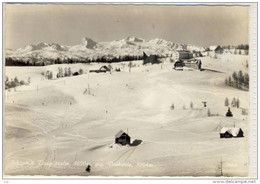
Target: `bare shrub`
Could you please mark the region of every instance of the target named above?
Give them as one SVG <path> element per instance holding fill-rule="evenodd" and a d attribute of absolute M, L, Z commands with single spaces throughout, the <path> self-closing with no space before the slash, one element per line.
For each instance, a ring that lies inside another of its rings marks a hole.
<path fill-rule="evenodd" d="M 174 104 L 171 105 L 171 110 L 174 110 Z"/>

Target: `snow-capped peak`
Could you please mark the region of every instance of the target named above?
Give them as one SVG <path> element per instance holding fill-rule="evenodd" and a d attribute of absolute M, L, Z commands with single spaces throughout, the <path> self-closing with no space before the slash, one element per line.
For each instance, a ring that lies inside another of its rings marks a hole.
<path fill-rule="evenodd" d="M 126 40 L 132 42 L 144 42 L 145 40 L 143 38 L 131 37 L 127 37 Z"/>
<path fill-rule="evenodd" d="M 150 43 L 159 44 L 167 44 L 172 43 L 172 42 L 164 40 L 165 39 L 155 38 L 157 39 L 153 39 L 149 40 Z"/>
<path fill-rule="evenodd" d="M 54 43 L 48 45 L 50 46 L 50 47 L 55 50 L 60 51 L 64 51 L 65 50 L 61 45 Z"/>
<path fill-rule="evenodd" d="M 85 37 L 82 39 L 82 43 L 86 48 L 91 49 L 92 49 L 96 46 L 97 42 L 96 42 L 91 39 L 87 37 Z"/>
<path fill-rule="evenodd" d="M 45 47 L 46 47 L 50 46 L 46 43 L 43 43 L 41 42 L 35 45 L 37 49 L 41 49 Z"/>

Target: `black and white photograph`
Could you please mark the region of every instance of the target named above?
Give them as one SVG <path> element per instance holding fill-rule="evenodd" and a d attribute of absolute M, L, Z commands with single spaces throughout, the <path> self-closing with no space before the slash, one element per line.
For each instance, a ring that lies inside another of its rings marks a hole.
<path fill-rule="evenodd" d="M 94 177 L 167 177 L 172 178 L 179 177 L 246 178 L 251 177 L 252 159 L 251 155 L 252 115 L 251 87 L 253 58 L 250 30 L 252 9 L 257 3 L 228 3 L 219 5 L 215 3 L 150 3 L 109 3 L 8 3 L 3 3 L 3 154 L 3 178 L 24 177 L 30 178 L 41 177 L 78 177 L 87 179 Z"/>

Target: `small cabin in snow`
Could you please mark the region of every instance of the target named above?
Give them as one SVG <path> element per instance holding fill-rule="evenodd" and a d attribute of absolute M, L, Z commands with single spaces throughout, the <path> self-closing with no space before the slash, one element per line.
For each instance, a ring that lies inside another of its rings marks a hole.
<path fill-rule="evenodd" d="M 73 76 L 78 76 L 79 74 L 79 72 L 75 72 L 74 71 Z"/>
<path fill-rule="evenodd" d="M 231 127 L 223 127 L 220 131 L 220 138 L 225 138 L 240 137 L 244 137 L 244 134 L 241 128 Z"/>
<path fill-rule="evenodd" d="M 230 108 L 229 106 L 227 113 L 226 112 L 226 117 L 233 117 L 233 115 L 230 109 Z"/>
<path fill-rule="evenodd" d="M 220 46 L 218 45 L 216 46 L 211 46 L 209 47 L 210 51 L 214 51 L 214 53 L 221 54 L 223 54 L 224 49 Z"/>
<path fill-rule="evenodd" d="M 99 73 L 103 72 L 104 73 L 109 72 L 112 70 L 110 68 L 105 65 L 100 68 L 101 69 L 95 70 L 91 70 L 88 72 L 94 72 Z"/>
<path fill-rule="evenodd" d="M 131 140 L 130 136 L 126 133 L 124 131 L 120 130 L 115 136 L 115 143 L 118 144 L 124 145 L 129 144 L 130 144 Z"/>
<path fill-rule="evenodd" d="M 105 65 L 103 66 L 99 69 L 100 71 L 109 72 L 110 70 L 110 68 Z"/>

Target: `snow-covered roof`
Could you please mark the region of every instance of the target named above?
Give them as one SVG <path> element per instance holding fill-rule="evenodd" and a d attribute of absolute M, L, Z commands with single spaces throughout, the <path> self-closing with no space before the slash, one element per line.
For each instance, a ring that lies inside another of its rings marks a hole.
<path fill-rule="evenodd" d="M 101 67 L 100 70 L 105 69 L 106 71 L 110 71 L 110 69 L 105 65 Z"/>
<path fill-rule="evenodd" d="M 197 59 L 191 58 L 193 59 L 181 60 L 186 64 L 198 64 L 196 63 L 200 62 L 202 61 Z"/>
<path fill-rule="evenodd" d="M 224 133 L 232 128 L 233 127 L 223 127 L 222 129 L 221 127 L 220 133 Z"/>
<path fill-rule="evenodd" d="M 238 134 L 241 128 L 235 127 L 223 127 L 220 131 L 221 134 L 224 134 L 226 132 L 230 133 L 232 136 L 236 137 Z"/>
<path fill-rule="evenodd" d="M 119 138 L 124 132 L 125 134 L 125 132 L 121 130 L 114 136 L 117 138 Z"/>
<path fill-rule="evenodd" d="M 213 51 L 219 46 L 211 46 L 208 48 L 212 51 Z"/>

